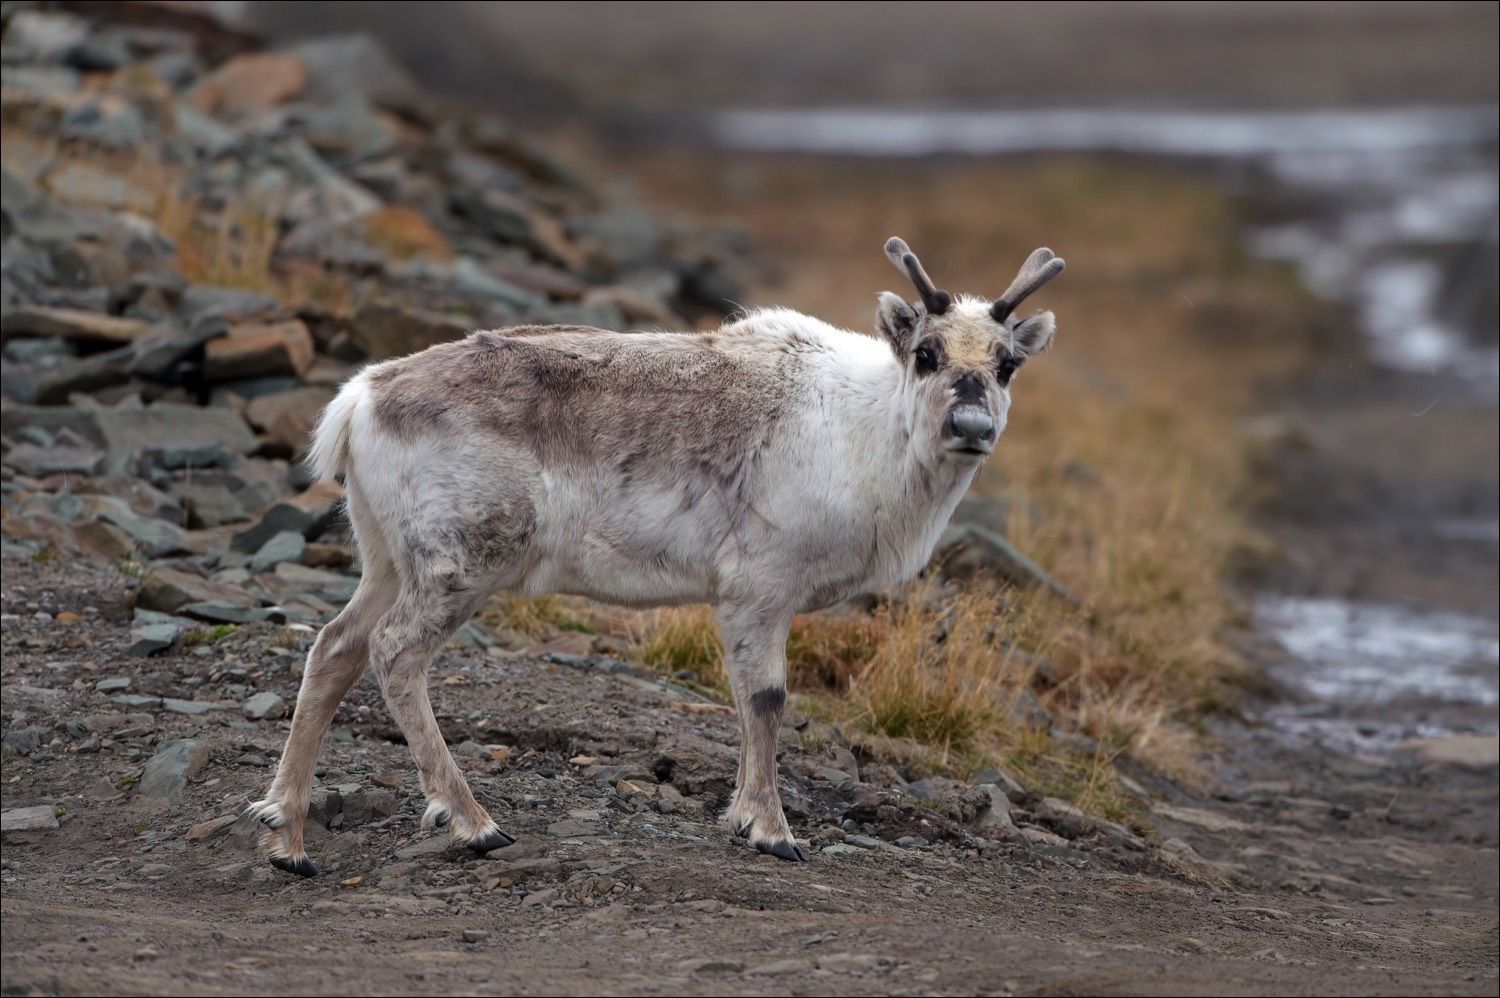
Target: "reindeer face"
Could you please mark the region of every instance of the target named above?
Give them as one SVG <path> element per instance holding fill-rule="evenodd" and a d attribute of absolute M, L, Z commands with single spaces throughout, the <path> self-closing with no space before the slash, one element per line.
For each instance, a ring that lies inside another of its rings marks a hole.
<path fill-rule="evenodd" d="M 931 443 L 943 455 L 960 461 L 979 462 L 990 454 L 1007 421 L 1011 381 L 1025 361 L 1048 348 L 1052 340 L 1055 322 L 1051 312 L 1040 312 L 1021 322 L 1011 314 L 1021 299 L 1063 270 L 1063 262 L 1044 249 L 1033 254 L 1009 290 L 993 302 L 966 294 L 955 301 L 948 293 L 936 289 L 904 242 L 892 238 L 886 252 L 912 279 L 924 301 L 914 305 L 887 291 L 880 296 L 876 323 L 902 364 L 919 401 L 918 427 L 931 428 Z"/>

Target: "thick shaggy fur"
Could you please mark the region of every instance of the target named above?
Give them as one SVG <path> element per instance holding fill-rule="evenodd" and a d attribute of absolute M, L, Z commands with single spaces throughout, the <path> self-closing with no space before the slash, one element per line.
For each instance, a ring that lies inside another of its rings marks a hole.
<path fill-rule="evenodd" d="M 437 728 L 426 693 L 427 666 L 449 637 L 493 592 L 567 593 L 634 607 L 706 602 L 715 605 L 742 725 L 743 745 L 737 790 L 725 817 L 760 850 L 802 859 L 782 812 L 775 779 L 776 740 L 785 701 L 785 643 L 792 616 L 909 579 L 925 565 L 946 522 L 1005 423 L 1012 370 L 1051 341 L 1052 315 L 996 323 L 985 299 L 962 297 L 940 316 L 886 294 L 877 312 L 878 339 L 783 309 L 756 311 L 709 333 L 618 333 L 579 327 L 525 327 L 483 333 L 364 369 L 329 405 L 314 435 L 310 461 L 320 477 L 344 477 L 348 509 L 365 569 L 352 603 L 321 634 L 310 655 L 289 744 L 267 798 L 253 807 L 270 827 L 272 861 L 299 874 L 314 872 L 302 849 L 302 824 L 319 747 L 338 703 L 370 660 L 419 767 L 432 821 L 451 824 L 454 840 L 481 850 L 509 842 L 471 795 Z M 994 429 L 980 450 L 957 450 L 947 419 L 960 408 Z"/>

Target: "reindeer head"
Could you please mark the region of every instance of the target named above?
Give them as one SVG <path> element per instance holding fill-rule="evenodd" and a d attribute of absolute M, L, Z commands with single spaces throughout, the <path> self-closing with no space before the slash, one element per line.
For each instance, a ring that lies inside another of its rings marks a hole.
<path fill-rule="evenodd" d="M 1034 250 L 1006 292 L 994 301 L 963 294 L 955 300 L 948 292 L 937 289 L 905 242 L 893 236 L 884 246 L 889 259 L 912 280 L 921 298 L 920 303 L 910 303 L 888 291 L 880 294 L 876 320 L 877 330 L 886 337 L 919 399 L 918 427 L 931 427 L 933 444 L 946 457 L 978 463 L 991 452 L 1006 423 L 1010 400 L 1009 388 L 1015 373 L 1028 359 L 1050 346 L 1054 331 L 1054 315 L 1044 310 L 1022 321 L 1012 314 L 1019 303 L 1064 269 L 1064 261 L 1045 248 Z"/>

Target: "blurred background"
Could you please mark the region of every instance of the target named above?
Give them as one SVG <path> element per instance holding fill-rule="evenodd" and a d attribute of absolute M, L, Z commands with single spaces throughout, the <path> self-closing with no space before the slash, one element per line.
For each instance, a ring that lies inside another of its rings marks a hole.
<path fill-rule="evenodd" d="M 1019 380 L 1010 432 L 945 542 L 956 563 L 1000 577 L 1030 658 L 1001 684 L 1039 700 L 1061 736 L 1075 731 L 1169 773 L 1191 770 L 1188 720 L 1244 694 L 1279 693 L 1265 714 L 1285 737 L 1382 752 L 1421 736 L 1497 732 L 1497 328 L 1497 6 L 1471 3 L 682 4 L 652 3 L 5 3 L 6 230 L 52 255 L 11 252 L 7 265 L 7 398 L 38 407 L 138 398 L 232 408 L 248 421 L 255 457 L 289 460 L 330 390 L 357 365 L 489 325 L 575 321 L 615 327 L 713 325 L 738 306 L 780 303 L 865 330 L 878 290 L 904 288 L 879 251 L 886 236 L 903 235 L 944 288 L 996 295 L 1033 246 L 1048 245 L 1069 261 L 1066 275 L 1037 299 L 1059 315 L 1058 347 Z M 33 308 L 82 310 L 152 324 L 171 312 L 194 335 L 144 360 L 116 326 L 68 327 Z M 260 516 L 237 478 L 228 512 L 158 459 L 159 481 L 203 530 Z M 121 236 L 97 216 L 81 250 L 82 211 L 145 215 L 175 246 L 176 280 L 159 276 L 146 235 Z M 15 446 L 55 447 L 62 427 L 113 453 L 128 445 L 11 406 L 6 433 L 39 430 Z M 31 506 L 8 520 L 28 544 L 72 544 L 61 515 Z M 808 692 L 859 690 L 861 661 L 804 679 Z M 11 449 L 7 461 L 41 482 L 58 462 Z M 297 322 L 268 349 L 236 323 Z"/>
<path fill-rule="evenodd" d="M 786 303 L 864 329 L 872 288 L 897 285 L 874 250 L 888 232 L 909 238 L 942 283 L 993 295 L 1032 244 L 1051 244 L 1070 261 L 1067 281 L 1050 291 L 1071 373 L 1095 389 L 1171 395 L 1172 419 L 1230 418 L 1250 457 L 1243 481 L 1211 499 L 1251 513 L 1279 546 L 1247 576 L 1279 676 L 1317 700 L 1282 717 L 1300 732 L 1357 746 L 1473 722 L 1493 733 L 1496 695 L 1497 430 L 1497 11 L 1494 5 L 1454 3 L 1085 3 L 1049 5 L 941 2 L 916 5 L 584 3 L 439 5 L 250 3 L 238 15 L 282 41 L 333 30 L 370 30 L 427 85 L 491 107 L 637 189 L 655 212 L 722 216 L 748 228 L 774 267 L 752 280 L 751 301 Z M 1044 406 L 1067 411 L 1076 384 L 1036 397 L 1019 390 L 1017 437 Z M 1234 287 L 1261 263 L 1286 280 L 1269 291 Z M 1007 490 L 1003 455 L 990 477 L 997 494 Z M 1203 558 L 1238 558 L 1205 544 Z M 1166 351 L 1204 356 L 1164 361 Z M 1132 529 L 1157 532 L 1144 515 Z"/>

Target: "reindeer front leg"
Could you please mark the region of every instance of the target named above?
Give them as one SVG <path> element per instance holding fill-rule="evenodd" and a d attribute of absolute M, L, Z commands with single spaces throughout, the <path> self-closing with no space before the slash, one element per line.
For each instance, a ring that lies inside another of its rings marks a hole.
<path fill-rule="evenodd" d="M 725 650 L 726 666 L 736 702 L 742 734 L 741 755 L 736 789 L 724 817 L 737 834 L 745 835 L 757 850 L 791 861 L 806 861 L 806 856 L 796 844 L 783 812 L 777 785 L 777 745 L 786 699 L 786 645 L 792 613 L 748 601 L 722 604 L 718 611 L 720 634 Z"/>

